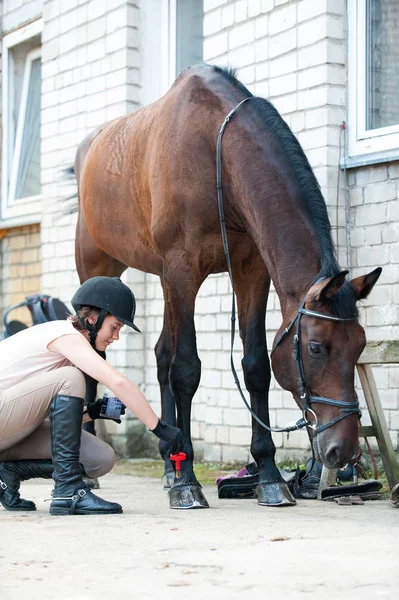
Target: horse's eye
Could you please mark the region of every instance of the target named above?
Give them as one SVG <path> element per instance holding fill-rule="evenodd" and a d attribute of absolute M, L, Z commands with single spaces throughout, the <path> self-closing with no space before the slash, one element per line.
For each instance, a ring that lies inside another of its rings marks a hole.
<path fill-rule="evenodd" d="M 308 346 L 309 348 L 309 352 L 311 356 L 317 358 L 321 358 L 323 355 L 323 347 L 321 343 L 314 342 L 310 342 Z"/>

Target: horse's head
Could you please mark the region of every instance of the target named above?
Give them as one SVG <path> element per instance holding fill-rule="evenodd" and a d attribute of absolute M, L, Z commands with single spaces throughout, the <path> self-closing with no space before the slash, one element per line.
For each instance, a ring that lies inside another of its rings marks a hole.
<path fill-rule="evenodd" d="M 277 334 L 272 359 L 272 365 L 275 376 L 280 385 L 291 392 L 300 407 L 307 410 L 305 415 L 313 425 L 309 429 L 316 458 L 329 468 L 340 467 L 353 457 L 358 448 L 358 419 L 360 414 L 357 407 L 357 396 L 354 386 L 355 365 L 366 343 L 364 330 L 357 320 L 356 302 L 368 296 L 382 271 L 378 268 L 367 275 L 345 282 L 346 271 L 315 283 L 309 290 L 289 328 L 291 335 L 284 331 L 288 323 L 282 326 Z"/>

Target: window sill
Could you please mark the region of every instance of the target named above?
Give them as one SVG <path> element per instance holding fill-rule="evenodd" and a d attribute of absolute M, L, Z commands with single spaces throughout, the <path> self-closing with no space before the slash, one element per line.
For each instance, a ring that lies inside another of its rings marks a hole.
<path fill-rule="evenodd" d="M 399 161 L 399 148 L 395 148 L 394 150 L 387 152 L 377 152 L 361 155 L 341 158 L 340 163 L 340 168 L 342 169 L 346 168 L 347 169 L 365 166 L 382 163 L 386 163 L 395 161 Z"/>
<path fill-rule="evenodd" d="M 5 230 L 14 228 L 19 227 L 31 225 L 40 224 L 42 215 L 40 214 L 33 214 L 29 215 L 26 215 L 15 217 L 0 219 L 0 230 Z"/>

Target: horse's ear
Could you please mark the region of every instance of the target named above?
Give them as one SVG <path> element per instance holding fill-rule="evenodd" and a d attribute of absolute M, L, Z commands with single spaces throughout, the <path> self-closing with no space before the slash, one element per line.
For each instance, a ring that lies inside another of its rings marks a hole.
<path fill-rule="evenodd" d="M 332 277 L 326 279 L 314 285 L 314 291 L 313 300 L 321 303 L 330 301 L 332 296 L 337 293 L 344 283 L 345 282 L 345 278 L 348 273 L 346 270 L 339 273 Z M 312 287 L 310 291 L 311 294 Z"/>
<path fill-rule="evenodd" d="M 366 275 L 358 277 L 350 281 L 351 286 L 354 288 L 358 300 L 366 298 L 370 293 L 378 279 L 382 271 L 382 267 L 378 267 L 378 268 Z"/>

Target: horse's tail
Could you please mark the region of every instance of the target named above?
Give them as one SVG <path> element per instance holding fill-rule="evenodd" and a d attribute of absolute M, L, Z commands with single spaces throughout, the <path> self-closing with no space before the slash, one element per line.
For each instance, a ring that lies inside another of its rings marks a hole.
<path fill-rule="evenodd" d="M 68 205 L 63 211 L 63 215 L 72 214 L 78 212 L 78 191 L 76 190 L 73 194 L 66 197 L 64 201 L 68 203 Z M 69 181 L 76 180 L 75 167 L 72 165 L 62 169 L 62 178 Z"/>

